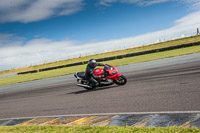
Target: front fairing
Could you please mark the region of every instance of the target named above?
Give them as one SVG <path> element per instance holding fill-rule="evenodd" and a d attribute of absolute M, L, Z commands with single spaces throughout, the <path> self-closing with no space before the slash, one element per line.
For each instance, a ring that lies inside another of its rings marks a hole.
<path fill-rule="evenodd" d="M 103 74 L 104 72 L 104 70 L 99 68 L 98 68 L 94 70 L 94 75 L 98 76 L 99 75 Z"/>
<path fill-rule="evenodd" d="M 108 74 L 109 75 L 104 78 L 106 78 L 114 80 L 117 80 L 120 75 L 121 77 L 121 73 L 118 73 L 117 69 L 113 66 L 111 64 L 110 67 L 106 67 L 106 69 L 104 66 L 104 69 L 98 68 L 94 70 L 94 74 L 97 76 L 102 75 L 104 73 Z"/>

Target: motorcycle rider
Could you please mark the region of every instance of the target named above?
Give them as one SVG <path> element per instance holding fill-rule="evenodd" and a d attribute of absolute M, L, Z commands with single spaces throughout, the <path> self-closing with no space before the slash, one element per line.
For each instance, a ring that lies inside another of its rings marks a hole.
<path fill-rule="evenodd" d="M 94 71 L 96 66 L 104 66 L 107 64 L 98 63 L 97 64 L 95 59 L 90 59 L 86 68 L 85 74 L 85 78 L 92 84 L 91 87 L 97 87 L 99 84 L 97 80 L 95 79 L 106 77 L 103 75 L 98 76 L 94 75 Z"/>

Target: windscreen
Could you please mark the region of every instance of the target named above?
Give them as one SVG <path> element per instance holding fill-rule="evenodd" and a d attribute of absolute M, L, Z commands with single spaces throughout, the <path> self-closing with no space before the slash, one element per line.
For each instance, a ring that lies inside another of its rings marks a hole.
<path fill-rule="evenodd" d="M 104 68 L 104 70 L 113 70 L 114 68 L 110 66 L 106 65 Z"/>

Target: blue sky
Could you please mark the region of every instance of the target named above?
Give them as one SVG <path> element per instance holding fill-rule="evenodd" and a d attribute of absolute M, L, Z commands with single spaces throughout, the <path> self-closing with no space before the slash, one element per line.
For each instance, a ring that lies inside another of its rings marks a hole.
<path fill-rule="evenodd" d="M 44 63 L 47 62 L 87 55 L 131 47 L 145 45 L 159 41 L 162 41 L 187 36 L 194 35 L 196 31 L 196 28 L 200 28 L 200 0 L 5 0 L 0 0 L 0 70 L 15 68 Z"/>

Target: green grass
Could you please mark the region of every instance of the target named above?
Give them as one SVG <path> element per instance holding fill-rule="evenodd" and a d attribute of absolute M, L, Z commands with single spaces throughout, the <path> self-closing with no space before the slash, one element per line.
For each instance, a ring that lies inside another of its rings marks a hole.
<path fill-rule="evenodd" d="M 138 128 L 127 126 L 123 127 L 125 126 L 119 127 L 121 126 L 106 126 L 102 127 L 98 126 L 90 127 L 92 126 L 4 126 L 0 127 L 0 132 L 5 133 L 130 133 L 134 132 L 139 133 L 199 133 L 200 131 L 200 129 L 194 128 L 189 128 L 191 129 L 186 128 L 176 127 L 170 127 L 164 128 L 160 127 L 146 128 Z"/>
<path fill-rule="evenodd" d="M 190 47 L 173 50 L 155 53 L 138 56 L 121 59 L 103 62 L 103 63 L 110 64 L 117 66 L 131 64 L 135 63 L 144 62 L 148 61 L 161 59 L 171 57 L 183 55 L 200 52 L 200 46 L 192 46 L 194 47 Z M 0 86 L 5 85 L 23 82 L 28 81 L 36 80 L 41 79 L 52 77 L 62 76 L 63 75 L 72 74 L 79 71 L 85 71 L 86 65 L 81 65 L 79 66 L 69 67 L 65 68 L 52 70 L 41 72 L 31 74 L 27 74 L 21 75 L 5 78 L 0 79 Z"/>
<path fill-rule="evenodd" d="M 175 46 L 177 45 L 191 43 L 196 42 L 200 42 L 200 36 L 191 36 L 193 37 L 188 37 L 174 40 L 158 43 L 144 46 L 133 48 L 123 49 L 125 50 L 120 50 L 109 52 L 93 55 L 86 56 L 77 58 L 70 59 L 57 61 L 53 62 L 45 63 L 43 64 L 26 67 L 14 69 L 2 71 L 0 71 L 0 75 L 3 75 L 13 73 L 23 72 L 25 71 L 36 70 L 44 68 L 52 67 L 69 64 L 78 62 L 87 61 L 92 58 L 97 59 L 101 58 L 114 56 L 127 54 L 131 53 L 144 51 L 151 50 L 155 49 L 168 47 L 171 46 Z"/>

